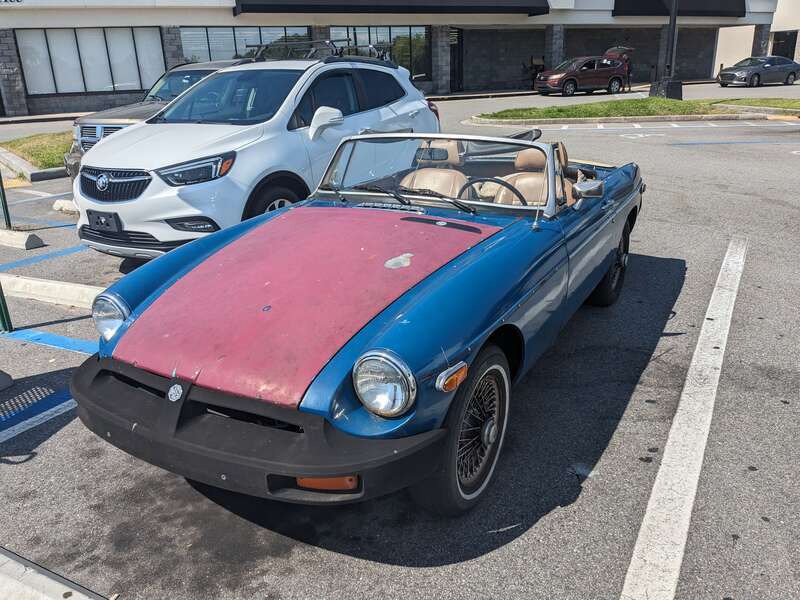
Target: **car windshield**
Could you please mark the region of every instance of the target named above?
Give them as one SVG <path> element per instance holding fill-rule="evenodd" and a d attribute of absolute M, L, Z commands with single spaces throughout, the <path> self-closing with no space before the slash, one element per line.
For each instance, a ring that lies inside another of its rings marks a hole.
<path fill-rule="evenodd" d="M 757 66 L 765 62 L 766 59 L 762 58 L 756 58 L 753 57 L 742 60 L 734 65 L 736 67 L 746 67 Z"/>
<path fill-rule="evenodd" d="M 566 71 L 573 70 L 579 61 L 575 59 L 568 59 L 561 63 L 552 70 L 555 71 Z"/>
<path fill-rule="evenodd" d="M 246 69 L 217 73 L 206 78 L 156 116 L 151 122 L 158 123 L 216 123 L 238 125 L 249 125 L 266 121 L 273 117 L 303 72 L 299 70 L 258 69 Z"/>
<path fill-rule="evenodd" d="M 145 100 L 169 102 L 185 91 L 190 87 L 208 75 L 214 72 L 213 70 L 189 70 L 173 71 L 165 73 L 151 88 L 147 94 Z"/>
<path fill-rule="evenodd" d="M 495 139 L 477 140 L 473 138 L 431 138 L 412 136 L 376 136 L 349 140 L 339 148 L 319 188 L 319 192 L 336 194 L 340 200 L 362 202 L 367 195 L 373 202 L 378 195 L 380 202 L 395 202 L 403 204 L 447 204 L 462 210 L 474 211 L 472 204 L 511 207 L 541 207 L 546 205 L 548 196 L 546 152 L 539 146 Z"/>

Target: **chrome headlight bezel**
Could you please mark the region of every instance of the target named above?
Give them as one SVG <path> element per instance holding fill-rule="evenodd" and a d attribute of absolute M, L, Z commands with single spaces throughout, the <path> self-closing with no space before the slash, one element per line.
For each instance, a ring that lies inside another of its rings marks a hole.
<path fill-rule="evenodd" d="M 92 318 L 96 329 L 102 338 L 107 342 L 113 338 L 127 319 L 130 317 L 131 311 L 123 299 L 116 294 L 109 292 L 103 292 L 94 299 L 92 307 Z M 109 311 L 101 317 L 101 309 Z"/>
<path fill-rule="evenodd" d="M 156 174 L 168 185 L 172 187 L 179 187 L 212 181 L 224 176 L 229 173 L 235 161 L 236 152 L 228 152 L 217 155 L 198 159 L 177 164 L 155 170 Z M 199 171 L 195 175 L 182 180 L 179 176 L 192 171 Z M 203 174 L 202 170 L 207 170 Z"/>
<path fill-rule="evenodd" d="M 417 394 L 417 384 L 413 373 L 406 363 L 395 353 L 389 350 L 383 349 L 379 350 L 372 350 L 365 353 L 356 361 L 352 371 L 352 379 L 355 393 L 360 402 L 369 412 L 384 418 L 394 418 L 402 416 L 409 411 L 415 402 Z M 394 382 L 399 383 L 405 395 L 404 400 L 397 406 L 387 410 L 370 403 L 369 399 L 364 396 L 362 387 L 359 382 L 359 372 L 367 364 L 373 361 L 394 371 L 398 377 Z"/>

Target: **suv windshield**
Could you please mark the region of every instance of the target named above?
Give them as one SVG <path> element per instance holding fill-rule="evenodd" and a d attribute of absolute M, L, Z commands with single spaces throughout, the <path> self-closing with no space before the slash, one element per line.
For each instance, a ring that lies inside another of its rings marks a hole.
<path fill-rule="evenodd" d="M 443 203 L 464 209 L 464 201 L 494 205 L 540 207 L 546 205 L 548 194 L 546 153 L 538 146 L 510 141 L 458 138 L 432 138 L 412 136 L 382 136 L 356 139 L 345 142 L 337 152 L 319 188 L 320 192 L 332 192 L 342 199 L 356 201 L 363 195 L 380 196 L 380 201 L 420 204 Z"/>
<path fill-rule="evenodd" d="M 247 69 L 227 72 L 220 72 L 205 79 L 151 120 L 154 123 L 214 123 L 238 125 L 248 125 L 266 121 L 272 118 L 302 74 L 301 70 L 255 69 Z"/>
<path fill-rule="evenodd" d="M 747 67 L 756 66 L 764 62 L 767 59 L 761 58 L 751 58 L 753 57 L 742 60 L 734 65 L 736 67 Z"/>
<path fill-rule="evenodd" d="M 214 72 L 213 70 L 187 70 L 167 72 L 153 85 L 145 97 L 145 100 L 169 102 L 193 85 L 208 75 Z"/>
<path fill-rule="evenodd" d="M 574 59 L 569 59 L 556 66 L 552 71 L 569 71 L 574 69 L 578 62 L 578 60 Z"/>

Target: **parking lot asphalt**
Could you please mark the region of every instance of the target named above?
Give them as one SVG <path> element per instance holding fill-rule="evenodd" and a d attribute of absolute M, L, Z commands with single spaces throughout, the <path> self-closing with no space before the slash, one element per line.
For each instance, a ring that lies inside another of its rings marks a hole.
<path fill-rule="evenodd" d="M 630 263 L 621 300 L 611 309 L 583 307 L 532 372 L 514 388 L 511 426 L 490 494 L 476 511 L 458 520 L 440 520 L 417 510 L 404 493 L 345 508 L 307 508 L 250 498 L 194 484 L 130 457 L 88 432 L 70 411 L 0 444 L 0 503 L 13 509 L 4 512 L 0 544 L 105 595 L 120 593 L 122 598 L 195 597 L 326 598 L 619 598 L 711 297 L 731 238 L 747 238 L 747 252 L 732 319 L 675 598 L 795 598 L 800 584 L 797 531 L 800 501 L 797 478 L 800 395 L 797 304 L 800 288 L 798 260 L 800 200 L 790 192 L 792 175 L 800 166 L 800 125 L 780 121 L 749 124 L 546 129 L 543 140 L 565 142 L 571 156 L 619 164 L 638 162 L 648 186 L 642 214 L 633 233 Z M 0 335 L 0 367 L 16 378 L 16 386 L 0 393 L 2 402 L 60 391 L 83 355 Z M 105 286 L 131 267 L 87 249 L 11 268 L 5 271 Z M 24 256 L 39 256 L 77 245 L 70 219 L 50 210 L 51 199 L 29 193 L 68 193 L 64 180 L 9 191 L 14 217 L 58 223 L 39 231 L 49 247 Z M 94 332 L 86 311 L 10 298 L 10 310 L 17 326 L 73 339 L 93 340 Z M 476 100 L 441 103 L 448 130 L 501 136 L 508 129 L 465 126 L 461 115 L 474 114 Z M 20 260 L 18 253 L 0 247 L 0 266 Z"/>

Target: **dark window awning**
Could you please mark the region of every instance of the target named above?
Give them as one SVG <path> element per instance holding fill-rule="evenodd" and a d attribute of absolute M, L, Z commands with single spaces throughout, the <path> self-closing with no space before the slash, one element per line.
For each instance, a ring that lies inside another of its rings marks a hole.
<path fill-rule="evenodd" d="M 247 13 L 393 13 L 416 14 L 512 14 L 540 15 L 549 13 L 548 0 L 371 0 L 279 0 L 275 1 L 265 0 L 236 0 L 234 14 Z"/>
<path fill-rule="evenodd" d="M 746 0 L 678 0 L 678 16 L 713 17 L 744 17 L 746 13 Z M 615 0 L 613 16 L 669 16 L 671 0 Z"/>

